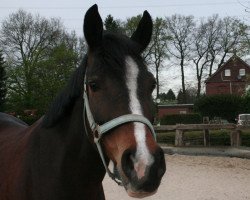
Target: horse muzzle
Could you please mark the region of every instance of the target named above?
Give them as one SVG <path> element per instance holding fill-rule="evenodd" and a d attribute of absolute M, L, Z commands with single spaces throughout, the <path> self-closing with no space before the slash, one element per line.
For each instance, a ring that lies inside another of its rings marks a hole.
<path fill-rule="evenodd" d="M 129 196 L 134 197 L 141 198 L 152 195 L 156 192 L 160 184 L 162 178 L 166 170 L 166 166 L 164 156 L 163 150 L 159 146 L 151 156 L 153 157 L 149 161 L 145 159 L 141 158 L 140 159 L 136 159 L 135 151 L 131 150 L 127 150 L 123 153 L 121 161 L 121 165 L 120 174 L 125 188 Z"/>

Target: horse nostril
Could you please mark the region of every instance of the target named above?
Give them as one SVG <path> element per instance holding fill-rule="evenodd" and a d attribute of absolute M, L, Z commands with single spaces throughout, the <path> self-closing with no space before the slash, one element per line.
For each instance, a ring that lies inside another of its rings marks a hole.
<path fill-rule="evenodd" d="M 135 190 L 149 192 L 153 192 L 157 189 L 164 174 L 166 170 L 166 167 L 164 154 L 162 149 L 160 148 L 159 148 L 152 154 L 151 155 L 154 161 L 149 164 L 145 161 L 141 159 L 136 159 L 136 155 L 135 157 L 136 152 L 131 150 L 128 150 L 124 151 L 123 156 L 122 154 L 121 164 L 123 172 L 127 179 L 126 181 L 128 181 Z"/>
<path fill-rule="evenodd" d="M 130 179 L 132 178 L 132 176 L 134 169 L 134 163 L 132 159 L 132 157 L 133 157 L 135 153 L 131 150 L 126 150 L 125 152 L 124 150 L 124 154 L 123 152 L 121 163 L 122 161 L 121 165 L 122 163 L 122 168 L 126 176 Z"/>

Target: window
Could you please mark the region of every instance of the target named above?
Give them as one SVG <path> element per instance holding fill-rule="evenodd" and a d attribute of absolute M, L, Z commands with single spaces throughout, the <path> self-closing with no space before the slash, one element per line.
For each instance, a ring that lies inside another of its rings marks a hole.
<path fill-rule="evenodd" d="M 225 76 L 227 76 L 227 77 L 231 76 L 231 70 L 230 69 L 226 69 L 225 72 Z"/>
<path fill-rule="evenodd" d="M 245 69 L 239 69 L 239 75 L 241 76 L 245 76 L 246 74 Z"/>
<path fill-rule="evenodd" d="M 179 114 L 187 114 L 187 111 L 183 110 L 179 112 L 181 113 Z"/>

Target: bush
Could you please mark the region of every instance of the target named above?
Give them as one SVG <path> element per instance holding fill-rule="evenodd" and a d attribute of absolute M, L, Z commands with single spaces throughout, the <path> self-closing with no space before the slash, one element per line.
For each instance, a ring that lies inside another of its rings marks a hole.
<path fill-rule="evenodd" d="M 245 108 L 247 101 L 244 101 L 244 97 L 242 97 L 234 95 L 214 95 L 212 96 L 204 96 L 199 99 L 195 102 L 194 107 L 195 111 L 199 113 L 203 116 L 209 116 L 210 118 L 219 117 L 220 117 L 229 121 L 230 122 L 235 122 L 235 120 L 236 116 L 240 113 L 244 113 Z"/>
<path fill-rule="evenodd" d="M 244 106 L 243 111 L 245 113 L 250 113 L 250 95 L 247 95 L 243 97 L 243 108 Z"/>
<path fill-rule="evenodd" d="M 167 125 L 184 124 L 198 124 L 202 123 L 202 118 L 199 114 L 195 113 L 196 114 L 181 114 L 167 115 L 163 116 L 160 121 L 161 121 L 161 125 Z"/>

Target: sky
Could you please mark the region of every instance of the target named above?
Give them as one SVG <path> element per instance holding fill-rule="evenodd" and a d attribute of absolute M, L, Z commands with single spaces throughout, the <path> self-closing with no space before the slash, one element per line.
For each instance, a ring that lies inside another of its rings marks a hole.
<path fill-rule="evenodd" d="M 160 17 L 170 16 L 174 14 L 188 15 L 192 15 L 197 19 L 211 16 L 218 13 L 220 17 L 231 16 L 235 16 L 244 21 L 250 25 L 250 13 L 245 12 L 245 8 L 243 5 L 250 7 L 250 0 L 128 0 L 124 1 L 114 0 L 58 0 L 0 0 L 0 22 L 8 17 L 12 13 L 21 8 L 34 14 L 39 14 L 47 18 L 54 17 L 60 18 L 69 32 L 75 30 L 78 36 L 83 36 L 83 32 L 82 28 L 84 15 L 88 8 L 94 4 L 98 4 L 100 16 L 104 19 L 109 13 L 116 19 L 124 20 L 127 18 L 141 14 L 147 9 L 153 18 Z M 180 78 L 179 69 L 170 69 L 172 72 L 167 71 L 162 75 L 161 80 L 164 85 L 165 92 L 170 88 L 174 89 L 175 93 L 177 93 L 180 87 Z M 188 76 L 186 81 L 191 84 L 195 84 L 193 76 Z M 166 74 L 172 74 L 171 78 Z"/>
<path fill-rule="evenodd" d="M 148 10 L 152 17 L 161 17 L 170 16 L 174 14 L 193 15 L 198 19 L 204 17 L 212 16 L 214 14 L 218 14 L 222 17 L 227 16 L 236 16 L 250 24 L 250 14 L 245 12 L 243 5 L 250 6 L 250 0 L 128 0 L 124 1 L 114 0 L 66 0 L 1 0 L 0 9 L 0 22 L 6 18 L 10 14 L 21 8 L 34 14 L 38 13 L 42 16 L 50 18 L 51 17 L 60 17 L 68 31 L 75 30 L 78 35 L 82 37 L 82 29 L 84 14 L 89 7 L 96 3 L 99 7 L 99 11 L 103 19 L 109 14 L 110 14 L 116 18 L 124 20 L 130 17 L 142 14 L 144 10 Z"/>

